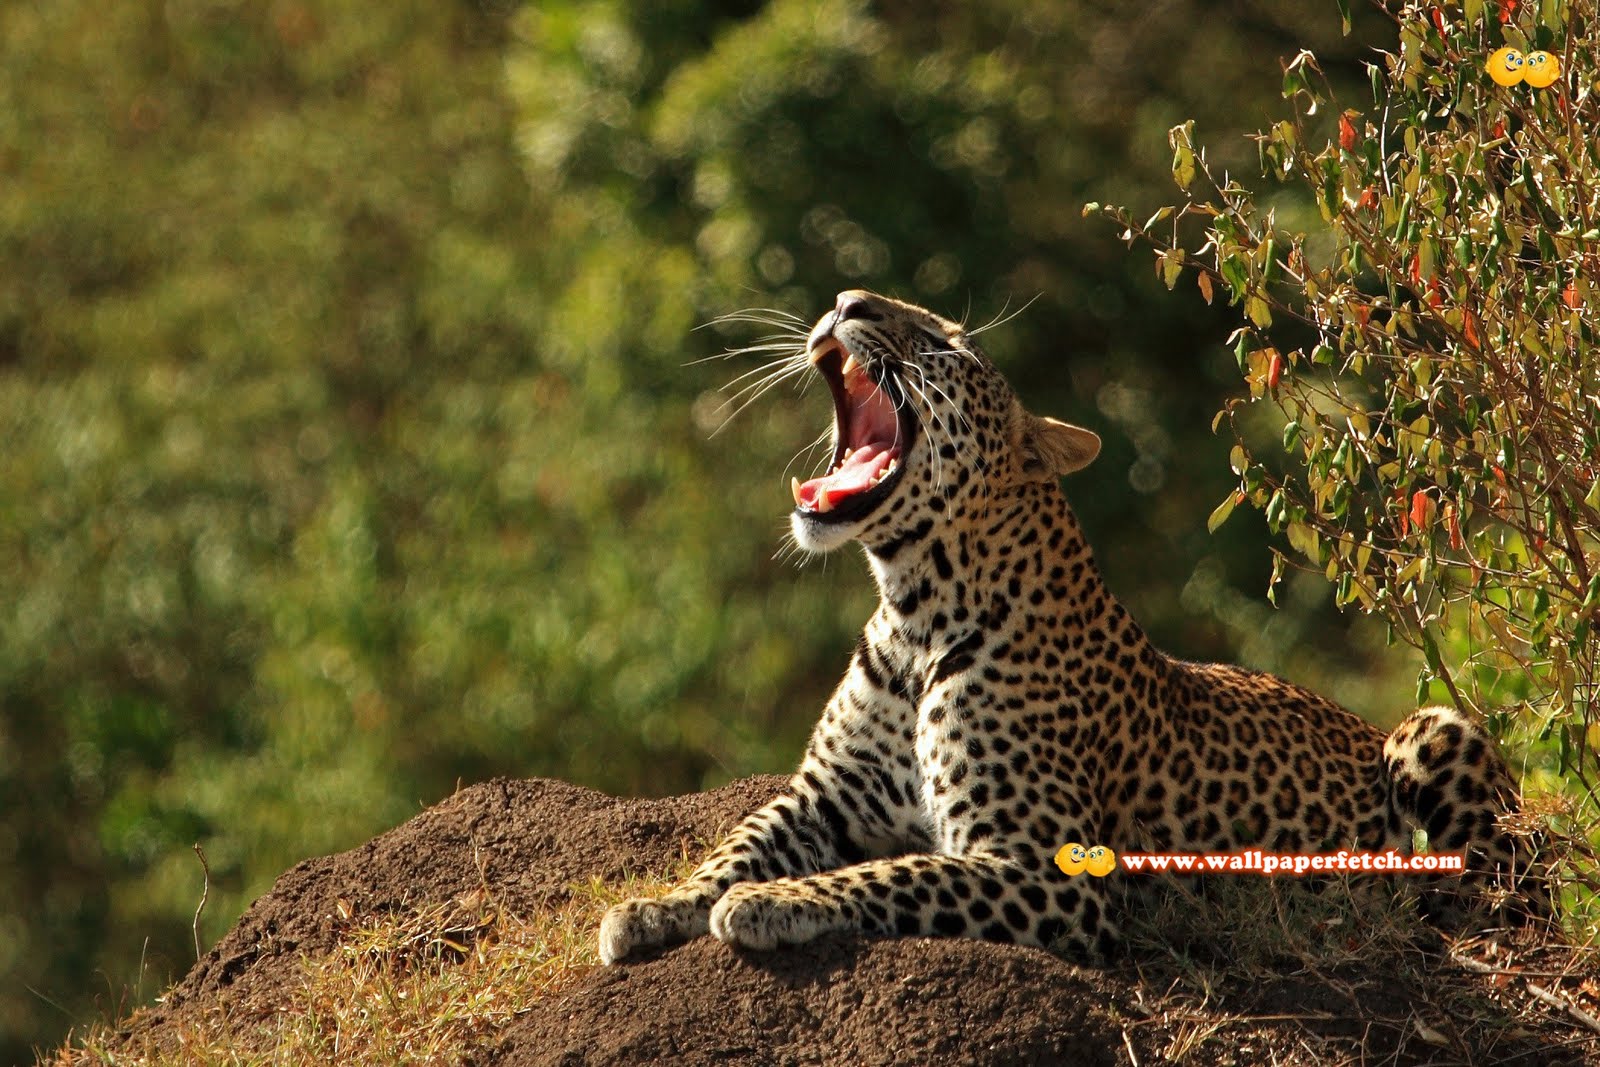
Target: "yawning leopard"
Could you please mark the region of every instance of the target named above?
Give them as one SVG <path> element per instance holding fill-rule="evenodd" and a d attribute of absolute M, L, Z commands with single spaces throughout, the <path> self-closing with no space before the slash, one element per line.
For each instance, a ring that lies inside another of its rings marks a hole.
<path fill-rule="evenodd" d="M 1029 413 L 965 328 L 914 305 L 851 290 L 815 325 L 800 359 L 828 384 L 834 403 L 834 460 L 827 475 L 793 484 L 792 532 L 802 549 L 824 553 L 856 540 L 864 549 L 882 597 L 787 789 L 736 827 L 687 880 L 659 899 L 632 899 L 609 910 L 600 929 L 600 954 L 605 963 L 708 932 L 727 943 L 754 949 L 807 941 L 829 932 L 964 936 L 1053 947 L 1094 961 L 1115 948 L 1118 931 L 1109 879 L 1067 875 L 1052 860 L 1067 841 L 1151 851 L 1316 850 L 1345 847 L 1410 851 L 1414 827 L 1424 829 L 1434 851 L 1468 851 L 1473 890 L 1525 866 L 1526 858 L 1498 820 L 1519 801 L 1506 767 L 1481 729 L 1453 709 L 1424 708 L 1386 735 L 1345 709 L 1281 678 L 1233 666 L 1183 662 L 1159 651 L 1104 585 L 1059 481 L 1096 458 L 1100 439 L 1087 429 Z"/>

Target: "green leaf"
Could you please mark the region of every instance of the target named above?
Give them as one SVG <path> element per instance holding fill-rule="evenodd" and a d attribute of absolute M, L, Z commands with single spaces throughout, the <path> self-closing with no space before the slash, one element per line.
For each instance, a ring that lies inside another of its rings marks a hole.
<path fill-rule="evenodd" d="M 1242 329 L 1236 332 L 1236 341 L 1234 347 L 1234 353 L 1239 371 L 1246 374 L 1248 370 L 1248 358 L 1251 350 L 1250 343 L 1250 335 L 1248 330 Z"/>
<path fill-rule="evenodd" d="M 1285 510 L 1286 504 L 1282 488 L 1274 492 L 1265 509 L 1265 517 L 1273 531 L 1279 528 Z"/>
<path fill-rule="evenodd" d="M 1281 92 L 1283 97 L 1287 99 L 1308 88 L 1298 66 L 1290 65 L 1283 76 Z"/>
<path fill-rule="evenodd" d="M 1161 265 L 1162 279 L 1169 290 L 1173 289 L 1182 272 L 1185 256 L 1184 250 L 1180 248 L 1174 248 L 1163 254 Z"/>
<path fill-rule="evenodd" d="M 1219 264 L 1219 270 L 1225 281 L 1236 298 L 1248 288 L 1249 284 L 1248 270 L 1241 256 L 1234 252 L 1223 257 Z"/>
<path fill-rule="evenodd" d="M 1238 495 L 1237 491 L 1230 491 L 1225 498 L 1212 512 L 1208 518 L 1207 523 L 1208 533 L 1214 533 L 1232 514 L 1236 505 Z"/>
<path fill-rule="evenodd" d="M 1282 436 L 1282 445 L 1286 453 L 1292 451 L 1302 432 L 1302 428 L 1299 422 L 1295 420 L 1290 420 L 1284 425 Z"/>
<path fill-rule="evenodd" d="M 1192 122 L 1180 127 L 1174 127 L 1173 135 L 1184 130 L 1184 137 L 1173 136 L 1174 152 L 1172 167 L 1173 178 L 1180 189 L 1188 193 L 1197 174 L 1197 167 L 1195 155 L 1187 140 L 1187 132 L 1192 129 Z"/>
<path fill-rule="evenodd" d="M 1269 302 L 1258 293 L 1252 293 L 1246 298 L 1245 309 L 1247 315 L 1253 324 L 1262 329 L 1270 327 L 1272 323 L 1272 315 Z"/>
<path fill-rule="evenodd" d="M 1300 522 L 1290 522 L 1287 528 L 1287 535 L 1290 545 L 1312 562 L 1318 562 L 1320 557 L 1319 538 L 1315 530 L 1307 524 Z"/>

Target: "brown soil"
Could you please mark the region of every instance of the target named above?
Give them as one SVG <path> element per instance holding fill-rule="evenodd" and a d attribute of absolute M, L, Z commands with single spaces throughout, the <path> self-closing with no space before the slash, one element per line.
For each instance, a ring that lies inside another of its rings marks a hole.
<path fill-rule="evenodd" d="M 1259 1064 L 1600 1064 L 1595 1036 L 1553 1010 L 1528 1009 L 1517 989 L 1445 962 L 1402 970 L 1379 959 L 1367 970 L 1312 975 L 1305 969 L 1202 994 L 1193 981 L 1134 963 L 1109 971 L 1082 970 L 1041 951 L 966 941 L 836 939 L 768 954 L 738 954 L 707 938 L 625 967 L 597 968 L 564 992 L 551 995 L 498 1034 L 495 1046 L 460 1050 L 462 1061 L 475 1065 L 832 1064 Z M 704 794 L 655 800 L 619 800 L 559 782 L 495 780 L 465 790 L 359 849 L 298 864 L 248 910 L 234 930 L 153 1010 L 134 1019 L 129 1037 L 174 1032 L 223 1006 L 240 1022 L 292 1009 L 307 957 L 330 952 L 342 927 L 338 909 L 364 914 L 443 903 L 484 884 L 507 911 L 527 914 L 565 899 L 573 882 L 668 870 L 694 842 L 713 839 L 773 793 L 782 780 L 756 777 Z"/>

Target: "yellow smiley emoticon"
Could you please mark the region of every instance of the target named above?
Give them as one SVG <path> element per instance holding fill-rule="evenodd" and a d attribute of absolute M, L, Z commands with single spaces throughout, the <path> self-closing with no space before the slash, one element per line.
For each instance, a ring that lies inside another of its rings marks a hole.
<path fill-rule="evenodd" d="M 1527 84 L 1535 88 L 1543 89 L 1555 82 L 1561 73 L 1559 61 L 1554 55 L 1543 51 L 1536 51 L 1526 55 L 1523 77 Z"/>
<path fill-rule="evenodd" d="M 1069 843 L 1062 846 L 1055 856 L 1055 861 L 1058 867 L 1066 874 L 1075 876 L 1082 873 L 1086 867 L 1088 852 L 1083 845 L 1076 843 Z"/>
<path fill-rule="evenodd" d="M 1487 73 L 1496 84 L 1503 86 L 1512 86 L 1522 81 L 1525 76 L 1525 67 L 1527 60 L 1519 50 L 1509 47 L 1504 47 L 1491 54 L 1486 64 Z"/>
<path fill-rule="evenodd" d="M 1104 877 L 1116 868 L 1116 859 L 1114 851 L 1106 846 L 1098 845 L 1089 849 L 1085 861 L 1084 868 L 1092 875 L 1096 877 Z"/>

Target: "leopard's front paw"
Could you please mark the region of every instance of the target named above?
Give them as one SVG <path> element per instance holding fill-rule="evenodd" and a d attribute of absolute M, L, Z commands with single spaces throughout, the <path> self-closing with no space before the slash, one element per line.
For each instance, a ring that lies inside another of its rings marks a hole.
<path fill-rule="evenodd" d="M 599 930 L 599 955 L 603 964 L 611 965 L 641 950 L 678 943 L 707 933 L 709 906 L 695 899 L 669 896 L 661 899 L 635 898 L 614 906 L 605 913 Z"/>
<path fill-rule="evenodd" d="M 801 944 L 848 925 L 847 918 L 824 902 L 810 899 L 789 887 L 780 888 L 771 883 L 745 883 L 732 887 L 711 910 L 710 931 L 717 939 L 729 945 L 761 951 L 771 950 L 782 944 Z"/>

